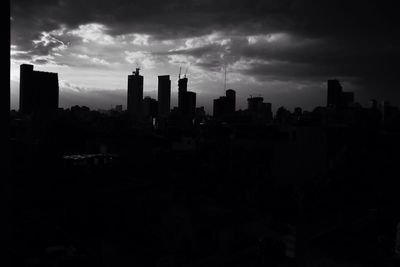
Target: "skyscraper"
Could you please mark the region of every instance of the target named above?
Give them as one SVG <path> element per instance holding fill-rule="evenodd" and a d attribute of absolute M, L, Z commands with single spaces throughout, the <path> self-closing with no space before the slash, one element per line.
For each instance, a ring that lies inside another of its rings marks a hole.
<path fill-rule="evenodd" d="M 179 78 L 178 83 L 178 109 L 182 114 L 184 109 L 185 108 L 183 108 L 185 104 L 184 105 L 185 99 L 185 95 L 187 92 L 187 88 L 188 80 L 185 76 L 184 78 Z"/>
<path fill-rule="evenodd" d="M 189 117 L 189 118 L 194 116 L 196 107 L 196 93 L 187 90 L 188 78 L 187 79 L 185 75 L 184 78 L 179 78 L 178 83 L 178 110 L 181 116 L 185 117 Z"/>
<path fill-rule="evenodd" d="M 224 116 L 224 105 L 226 101 L 226 97 L 224 96 L 213 100 L 213 117 L 216 118 L 220 118 L 223 114 Z"/>
<path fill-rule="evenodd" d="M 343 107 L 347 107 L 353 103 L 354 103 L 354 92 L 342 92 L 341 99 L 341 106 Z"/>
<path fill-rule="evenodd" d="M 230 89 L 226 90 L 226 96 L 219 97 L 219 98 L 214 100 L 213 111 L 213 116 L 216 118 L 222 117 L 227 115 L 231 115 L 236 112 L 235 111 L 236 109 L 235 105 L 236 99 L 236 94 L 234 90 Z"/>
<path fill-rule="evenodd" d="M 183 108 L 184 114 L 189 116 L 192 117 L 195 115 L 196 105 L 196 93 L 194 92 L 189 91 L 185 93 L 184 103 L 185 103 Z"/>
<path fill-rule="evenodd" d="M 266 117 L 268 121 L 272 121 L 273 117 L 272 108 L 272 103 L 266 102 L 268 103 L 264 103 L 266 112 Z"/>
<path fill-rule="evenodd" d="M 158 76 L 158 116 L 162 117 L 166 117 L 169 114 L 170 110 L 171 87 L 171 83 L 170 76 L 168 75 L 161 75 L 163 76 Z"/>
<path fill-rule="evenodd" d="M 328 80 L 328 91 L 327 106 L 330 107 L 339 107 L 342 99 L 342 87 L 339 81 L 337 80 Z"/>
<path fill-rule="evenodd" d="M 22 64 L 20 67 L 20 104 L 19 108 L 21 113 L 25 115 L 30 115 L 51 116 L 57 113 L 59 98 L 59 93 L 58 74 L 54 73 L 38 71 L 33 70 L 34 66 L 29 64 Z"/>
<path fill-rule="evenodd" d="M 260 112 L 262 110 L 263 98 L 264 97 L 251 97 L 247 99 L 248 101 L 248 111 L 256 113 Z"/>
<path fill-rule="evenodd" d="M 143 76 L 139 75 L 139 68 L 136 68 L 136 71 L 132 73 L 134 74 L 128 76 L 128 95 L 127 108 L 129 113 L 136 119 L 141 119 L 142 115 L 143 97 Z"/>
<path fill-rule="evenodd" d="M 263 97 L 251 97 L 247 99 L 248 101 L 248 107 L 247 112 L 252 116 L 255 121 L 263 121 L 261 122 L 271 121 L 273 116 L 272 111 L 272 104 L 263 102 Z"/>
<path fill-rule="evenodd" d="M 152 119 L 157 117 L 158 109 L 158 101 L 148 96 L 143 99 L 143 114 L 142 114 L 145 120 L 150 121 L 154 120 Z"/>
<path fill-rule="evenodd" d="M 235 112 L 236 108 L 236 93 L 233 89 L 229 89 L 227 90 L 226 91 L 226 112 L 229 114 L 231 114 Z"/>
<path fill-rule="evenodd" d="M 328 80 L 328 93 L 327 106 L 329 107 L 342 108 L 346 108 L 350 106 L 350 105 L 354 103 L 354 92 L 344 92 L 342 91 L 342 87 L 339 81 L 337 80 Z"/>

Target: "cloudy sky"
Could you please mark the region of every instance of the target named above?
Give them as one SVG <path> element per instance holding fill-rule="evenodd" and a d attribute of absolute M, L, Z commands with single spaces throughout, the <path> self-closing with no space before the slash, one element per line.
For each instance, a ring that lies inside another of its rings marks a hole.
<path fill-rule="evenodd" d="M 385 0 L 376 1 L 280 0 L 172 0 L 145 0 L 141 1 L 125 0 L 87 0 L 83 1 L 67 0 L 11 0 L 11 102 L 13 108 L 18 108 L 19 65 L 23 63 L 35 64 L 35 69 L 60 73 L 60 105 L 66 107 L 73 105 L 87 105 L 93 108 L 108 108 L 112 105 L 126 104 L 127 77 L 138 65 L 145 78 L 145 95 L 157 97 L 157 75 L 171 74 L 173 96 L 172 103 L 176 103 L 177 82 L 179 67 L 188 74 L 190 90 L 197 92 L 198 106 L 203 105 L 211 112 L 212 99 L 224 94 L 224 70 L 227 69 L 227 87 L 237 90 L 238 108 L 246 108 L 246 97 L 260 95 L 275 108 L 283 105 L 290 109 L 299 106 L 309 109 L 326 103 L 326 80 L 332 78 L 340 79 L 345 90 L 355 91 L 356 100 L 366 107 L 370 98 L 389 100 L 395 104 L 400 104 L 400 96 L 397 78 L 400 55 L 400 44 L 396 9 Z"/>

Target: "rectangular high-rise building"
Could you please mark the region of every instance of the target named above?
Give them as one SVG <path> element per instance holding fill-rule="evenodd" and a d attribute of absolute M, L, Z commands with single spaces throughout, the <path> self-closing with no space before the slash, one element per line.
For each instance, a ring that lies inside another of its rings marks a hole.
<path fill-rule="evenodd" d="M 226 101 L 226 97 L 219 97 L 218 99 L 214 99 L 213 102 L 213 116 L 214 118 L 218 118 L 224 115 L 224 110 Z"/>
<path fill-rule="evenodd" d="M 185 100 L 185 96 L 187 92 L 187 88 L 188 80 L 185 76 L 184 78 L 180 78 L 178 81 L 178 110 L 182 113 L 184 112 Z"/>
<path fill-rule="evenodd" d="M 341 106 L 343 107 L 347 107 L 353 103 L 354 103 L 354 92 L 342 92 L 341 99 Z"/>
<path fill-rule="evenodd" d="M 263 103 L 265 104 L 266 116 L 266 117 L 268 121 L 272 121 L 273 117 L 272 108 L 272 103 L 266 102 L 268 103 Z"/>
<path fill-rule="evenodd" d="M 184 77 L 185 78 L 180 78 L 178 81 L 178 109 L 180 114 L 185 117 L 190 116 L 188 117 L 194 116 L 196 107 L 196 93 L 187 90 L 188 78 Z"/>
<path fill-rule="evenodd" d="M 134 73 L 133 71 L 133 74 L 128 76 L 128 94 L 127 109 L 130 114 L 136 119 L 141 119 L 142 115 L 143 103 L 143 76 L 139 75 L 139 69 L 138 67 Z"/>
<path fill-rule="evenodd" d="M 236 93 L 233 89 L 230 89 L 226 90 L 226 96 L 219 97 L 219 98 L 214 100 L 213 111 L 213 116 L 216 118 L 222 117 L 227 115 L 231 115 L 235 113 L 236 106 Z"/>
<path fill-rule="evenodd" d="M 163 117 L 169 116 L 168 115 L 170 111 L 171 91 L 171 83 L 170 76 L 168 75 L 161 75 L 163 76 L 158 76 L 158 116 Z"/>
<path fill-rule="evenodd" d="M 341 105 L 342 99 L 342 87 L 339 81 L 337 80 L 328 80 L 328 89 L 327 106 L 330 107 L 337 107 Z"/>
<path fill-rule="evenodd" d="M 143 117 L 147 119 L 152 119 L 157 117 L 158 109 L 158 101 L 148 96 L 143 99 Z"/>
<path fill-rule="evenodd" d="M 235 113 L 236 107 L 236 93 L 233 89 L 230 89 L 226 90 L 226 111 L 224 111 L 228 114 L 232 114 Z"/>
<path fill-rule="evenodd" d="M 196 105 L 196 93 L 194 92 L 189 91 L 185 93 L 185 97 L 184 99 L 185 103 L 184 108 L 184 114 L 186 115 L 193 116 L 195 115 Z"/>
<path fill-rule="evenodd" d="M 34 65 L 22 64 L 20 67 L 20 98 L 19 109 L 22 114 L 29 115 L 51 116 L 57 113 L 59 101 L 59 93 L 58 74 L 54 73 L 38 71 L 33 71 Z"/>
<path fill-rule="evenodd" d="M 354 102 L 354 92 L 344 92 L 340 83 L 338 80 L 328 80 L 328 91 L 327 106 L 329 107 L 333 107 L 341 109 L 350 107 Z"/>
<path fill-rule="evenodd" d="M 247 99 L 248 101 L 248 111 L 255 113 L 260 112 L 262 108 L 263 101 L 263 97 L 251 97 Z"/>

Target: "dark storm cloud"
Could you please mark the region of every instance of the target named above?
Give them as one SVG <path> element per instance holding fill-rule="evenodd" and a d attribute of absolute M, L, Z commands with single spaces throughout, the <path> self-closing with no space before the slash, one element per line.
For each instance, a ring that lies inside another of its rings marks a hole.
<path fill-rule="evenodd" d="M 361 40 L 350 41 L 330 37 L 314 39 L 305 36 L 282 34 L 275 35 L 253 36 L 254 43 L 249 42 L 249 37 L 237 37 L 229 38 L 229 42 L 223 44 L 215 43 L 177 49 L 160 53 L 168 55 L 184 55 L 195 59 L 196 65 L 218 71 L 226 64 L 235 67 L 235 63 L 241 63 L 242 67 L 237 70 L 241 73 L 255 77 L 260 80 L 272 79 L 281 80 L 301 80 L 318 79 L 323 80 L 328 77 L 341 77 L 360 78 L 365 77 L 379 79 L 395 79 L 397 69 L 393 67 L 400 58 L 400 49 L 381 40 L 372 40 L 368 42 Z M 221 35 L 220 40 L 226 37 Z"/>
<path fill-rule="evenodd" d="M 184 1 L 178 0 L 171 1 L 153 0 L 141 1 L 121 0 L 53 1 L 37 0 L 39 1 L 13 0 L 11 4 L 11 13 L 15 27 L 21 26 L 28 28 L 46 31 L 57 28 L 61 23 L 73 28 L 86 23 L 103 23 L 109 26 L 111 34 L 120 34 L 132 32 L 149 33 L 162 39 L 173 39 L 179 37 L 198 36 L 213 30 L 227 30 L 251 33 L 270 31 L 289 31 L 300 32 L 306 35 L 369 35 L 373 29 L 377 35 L 395 32 L 392 16 L 396 13 L 383 1 L 347 1 L 341 0 L 333 1 L 323 0 L 319 1 L 305 0 L 249 0 L 245 1 L 237 0 L 188 0 Z M 39 34 L 33 30 L 32 35 Z"/>
<path fill-rule="evenodd" d="M 282 77 L 284 78 L 285 74 L 293 77 L 297 77 L 296 73 L 300 73 L 302 77 L 307 77 L 307 70 L 311 76 L 319 75 L 323 77 L 345 76 L 352 77 L 379 77 L 392 75 L 394 70 L 395 62 L 400 60 L 400 49 L 392 49 L 388 47 L 386 43 L 370 41 L 366 43 L 362 41 L 337 40 L 330 38 L 308 41 L 302 43 L 301 40 L 296 41 L 291 40 L 289 45 L 275 46 L 246 46 L 237 51 L 231 52 L 239 54 L 246 58 L 280 62 L 280 64 L 272 64 L 269 68 L 276 66 L 278 71 L 282 71 Z M 299 70 L 292 73 L 296 68 L 300 68 Z"/>
<path fill-rule="evenodd" d="M 55 29 L 61 24 L 65 24 L 69 27 L 73 28 L 86 23 L 103 23 L 110 27 L 110 33 L 115 35 L 133 32 L 151 34 L 160 39 L 173 39 L 181 37 L 195 36 L 207 33 L 213 29 L 240 29 L 246 27 L 248 31 L 255 31 L 264 30 L 270 23 L 273 28 L 274 20 L 279 18 L 290 5 L 290 1 L 212 1 L 208 0 L 204 1 L 166 1 L 156 0 L 138 1 L 122 0 L 54 1 L 28 1 L 14 0 L 11 4 L 11 14 L 14 18 L 13 26 L 17 28 L 32 29 L 30 36 L 37 37 L 39 31 Z M 14 38 L 24 38 L 20 34 Z"/>

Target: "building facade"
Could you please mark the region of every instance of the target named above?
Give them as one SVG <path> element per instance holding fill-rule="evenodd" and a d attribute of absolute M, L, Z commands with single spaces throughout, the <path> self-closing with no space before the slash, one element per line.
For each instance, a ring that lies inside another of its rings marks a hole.
<path fill-rule="evenodd" d="M 128 76 L 128 95 L 127 108 L 129 113 L 133 118 L 137 119 L 141 119 L 142 115 L 143 107 L 143 83 L 144 79 L 142 75 L 138 74 L 140 69 L 138 67 L 134 73 L 133 71 L 133 74 Z"/>
<path fill-rule="evenodd" d="M 170 112 L 171 91 L 171 83 L 170 76 L 168 75 L 161 75 L 163 76 L 158 76 L 158 116 L 161 117 L 167 117 Z"/>
<path fill-rule="evenodd" d="M 180 78 L 178 81 L 178 111 L 179 109 L 182 114 L 184 112 L 185 100 L 185 96 L 187 92 L 187 88 L 188 80 L 185 76 L 184 78 Z"/>
<path fill-rule="evenodd" d="M 47 116 L 57 113 L 59 102 L 59 91 L 58 74 L 49 72 L 35 71 L 33 65 L 25 64 L 20 65 L 20 98 L 19 109 L 22 114 L 27 115 L 36 115 L 41 114 Z"/>

